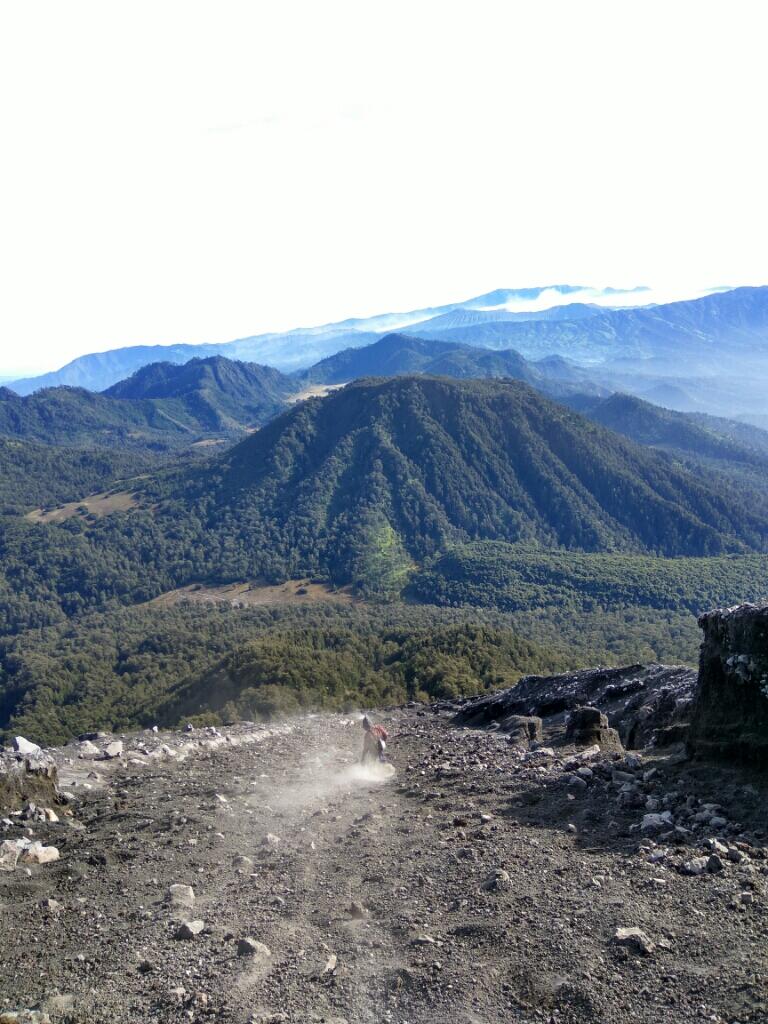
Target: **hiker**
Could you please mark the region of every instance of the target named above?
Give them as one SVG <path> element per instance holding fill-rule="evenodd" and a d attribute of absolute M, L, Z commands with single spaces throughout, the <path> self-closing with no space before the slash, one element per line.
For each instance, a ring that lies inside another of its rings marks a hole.
<path fill-rule="evenodd" d="M 388 731 L 381 725 L 372 725 L 367 715 L 362 718 L 362 724 L 364 731 L 364 739 L 361 760 L 363 764 L 372 759 L 376 759 L 381 762 L 385 762 L 386 741 L 388 737 Z"/>

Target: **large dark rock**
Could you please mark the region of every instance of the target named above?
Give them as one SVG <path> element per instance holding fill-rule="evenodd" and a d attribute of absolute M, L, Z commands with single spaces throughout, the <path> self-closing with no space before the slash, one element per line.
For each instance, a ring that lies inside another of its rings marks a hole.
<path fill-rule="evenodd" d="M 628 749 L 637 749 L 653 744 L 661 746 L 684 739 L 696 680 L 696 672 L 686 666 L 636 665 L 620 668 L 600 668 L 553 676 L 527 676 L 514 687 L 468 700 L 459 708 L 455 718 L 456 723 L 476 727 L 486 727 L 497 722 L 501 728 L 514 716 L 534 716 L 544 719 L 547 725 L 565 725 L 567 715 L 578 707 L 593 706 L 608 717 L 608 725 L 618 731 L 622 744 Z"/>
<path fill-rule="evenodd" d="M 699 677 L 688 741 L 689 752 L 693 755 L 719 757 L 748 762 L 763 768 L 768 767 L 768 605 L 756 606 L 748 604 L 729 609 L 713 611 L 700 617 L 699 623 L 705 633 L 700 656 Z"/>
<path fill-rule="evenodd" d="M 601 712 L 598 708 L 588 706 L 577 708 L 568 716 L 565 737 L 566 742 L 572 743 L 578 746 L 590 746 L 597 745 L 606 751 L 621 752 L 622 746 L 617 730 L 609 726 L 607 716 Z"/>
<path fill-rule="evenodd" d="M 500 721 L 500 728 L 508 734 L 508 741 L 515 746 L 528 747 L 532 741 L 541 741 L 543 737 L 543 724 L 541 718 L 533 716 L 512 715 Z"/>

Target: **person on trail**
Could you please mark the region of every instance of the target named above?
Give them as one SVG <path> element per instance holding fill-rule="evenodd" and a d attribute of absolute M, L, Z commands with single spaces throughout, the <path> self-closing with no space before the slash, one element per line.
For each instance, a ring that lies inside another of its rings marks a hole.
<path fill-rule="evenodd" d="M 381 762 L 385 762 L 386 741 L 388 737 L 388 731 L 381 725 L 372 725 L 367 715 L 362 718 L 362 724 L 364 731 L 364 739 L 361 760 L 363 764 L 370 760 L 375 759 Z"/>

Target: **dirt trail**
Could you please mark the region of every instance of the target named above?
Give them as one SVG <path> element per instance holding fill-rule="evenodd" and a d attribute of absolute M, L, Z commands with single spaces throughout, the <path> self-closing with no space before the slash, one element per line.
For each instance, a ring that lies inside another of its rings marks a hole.
<path fill-rule="evenodd" d="M 696 1021 L 751 1024 L 768 1020 L 765 949 L 768 930 L 760 860 L 746 881 L 739 864 L 701 877 L 685 877 L 650 859 L 636 830 L 637 813 L 607 802 L 597 787 L 577 796 L 553 773 L 522 761 L 499 734 L 451 728 L 446 715 L 401 710 L 385 716 L 396 773 L 362 771 L 356 764 L 361 737 L 358 723 L 340 717 L 307 719 L 261 743 L 140 765 L 129 758 L 91 764 L 104 782 L 74 807 L 80 827 L 35 823 L 34 835 L 61 848 L 60 862 L 0 875 L 0 1010 L 42 1006 L 54 1022 L 213 1021 L 267 1024 L 487 1024 L 500 1021 L 647 1024 Z M 670 788 L 704 792 L 707 783 L 686 767 L 654 760 Z M 640 926 L 655 943 L 652 955 L 639 956 L 613 942 L 615 929 Z M 193 886 L 194 907 L 175 909 L 165 901 L 172 883 Z M 188 941 L 174 937 L 182 919 L 204 921 L 203 932 Z M 238 942 L 249 937 L 262 945 L 246 956 L 238 954 Z M 721 793 L 744 780 L 719 777 Z M 509 878 L 488 887 L 492 872 L 507 871 Z M 746 887 L 753 895 L 748 905 L 738 901 Z"/>

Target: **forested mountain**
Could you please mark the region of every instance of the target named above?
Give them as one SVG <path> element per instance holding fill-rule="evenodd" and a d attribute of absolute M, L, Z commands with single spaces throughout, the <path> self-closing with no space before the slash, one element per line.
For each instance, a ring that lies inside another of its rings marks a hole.
<path fill-rule="evenodd" d="M 152 364 L 139 370 L 131 377 L 117 383 L 103 393 L 108 397 L 122 399 L 149 399 L 162 401 L 165 408 L 173 408 L 172 399 L 181 404 L 203 428 L 219 431 L 238 431 L 245 427 L 263 423 L 285 407 L 285 398 L 297 390 L 295 382 L 272 367 L 236 361 L 219 356 L 201 359 L 195 358 L 180 366 L 165 362 Z"/>
<path fill-rule="evenodd" d="M 233 448 L 191 486 L 220 516 L 226 509 L 256 535 L 267 530 L 270 549 L 345 579 L 355 578 L 359 560 L 384 551 L 418 559 L 459 539 L 490 538 L 591 550 L 645 550 L 669 555 L 706 553 L 762 547 L 768 542 L 767 513 L 737 505 L 708 481 L 681 470 L 661 454 L 642 449 L 546 399 L 523 383 L 422 378 L 360 381 L 321 401 L 309 402 L 272 422 L 255 436 Z"/>
<path fill-rule="evenodd" d="M 401 333 L 393 333 L 366 347 L 345 350 L 318 363 L 297 377 L 304 383 L 339 384 L 366 376 L 400 376 L 414 373 L 462 378 L 510 378 L 525 381 L 550 394 L 573 391 L 572 384 L 579 383 L 583 391 L 601 389 L 592 384 L 589 373 L 561 358 L 556 357 L 537 363 L 530 362 L 513 350 L 497 352 L 462 344 L 442 342 L 431 337 L 423 338 Z"/>
<path fill-rule="evenodd" d="M 56 444 L 83 447 L 101 446 L 160 447 L 187 445 L 199 438 L 210 436 L 242 436 L 246 428 L 260 425 L 284 407 L 284 397 L 296 388 L 290 380 L 271 368 L 231 361 L 218 357 L 195 359 L 182 366 L 166 363 L 153 364 L 142 368 L 132 377 L 98 395 L 80 388 L 61 387 L 46 389 L 22 398 L 9 389 L 0 389 L 0 435 Z"/>
<path fill-rule="evenodd" d="M 564 403 L 583 413 L 591 419 L 641 444 L 702 457 L 761 466 L 768 472 L 768 432 L 724 418 L 679 412 L 663 408 L 631 395 L 615 393 L 605 398 L 581 395 L 574 395 L 562 399 Z"/>
<path fill-rule="evenodd" d="M 17 520 L 0 525 L 0 587 L 6 632 L 45 622 L 115 599 L 139 602 L 186 583 L 261 579 L 274 582 L 313 575 L 337 583 L 355 583 L 366 593 L 397 596 L 417 563 L 460 542 L 488 539 L 545 548 L 697 555 L 763 550 L 768 544 L 768 511 L 757 495 L 723 492 L 718 478 L 686 471 L 664 454 L 642 448 L 544 397 L 523 383 L 403 377 L 360 381 L 326 397 L 302 403 L 208 463 L 144 481 L 131 510 L 97 518 L 82 515 L 59 525 L 36 526 Z"/>

